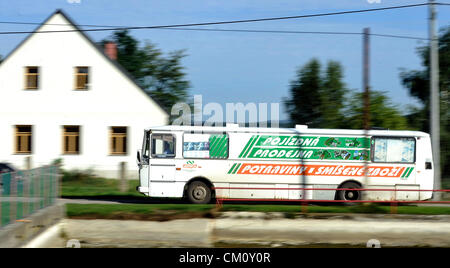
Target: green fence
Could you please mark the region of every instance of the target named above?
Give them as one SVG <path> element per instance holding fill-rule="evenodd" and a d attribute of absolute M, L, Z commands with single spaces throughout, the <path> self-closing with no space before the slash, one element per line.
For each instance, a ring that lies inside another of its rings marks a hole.
<path fill-rule="evenodd" d="M 60 188 L 60 174 L 58 166 L 46 166 L 35 169 L 0 174 L 0 226 L 4 226 L 10 223 L 16 222 L 41 209 L 54 204 L 59 196 Z"/>

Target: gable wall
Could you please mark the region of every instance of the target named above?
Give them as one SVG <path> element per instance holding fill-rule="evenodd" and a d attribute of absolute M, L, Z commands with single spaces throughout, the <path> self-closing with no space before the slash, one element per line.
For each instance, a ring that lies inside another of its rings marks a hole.
<path fill-rule="evenodd" d="M 14 154 L 14 125 L 33 125 L 33 148 L 32 161 L 34 166 L 46 164 L 57 158 L 62 158 L 67 168 L 92 168 L 102 170 L 116 170 L 120 161 L 128 161 L 128 168 L 133 174 L 136 170 L 135 151 L 141 146 L 143 130 L 147 127 L 167 124 L 168 115 L 124 74 L 119 70 L 100 53 L 78 32 L 46 33 L 34 34 L 0 65 L 0 97 L 2 101 L 0 107 L 0 161 L 10 162 L 22 168 L 26 156 Z M 62 155 L 62 125 L 81 125 L 81 155 Z M 109 130 L 111 126 L 128 126 L 128 156 L 109 156 Z M 24 66 L 40 66 L 40 85 L 38 90 L 24 90 Z M 86 91 L 74 90 L 74 66 L 89 66 L 90 89 Z M 61 14 L 57 14 L 48 20 L 48 24 L 64 24 L 68 23 Z M 75 29 L 71 26 L 46 25 L 41 27 L 40 31 L 70 29 Z"/>

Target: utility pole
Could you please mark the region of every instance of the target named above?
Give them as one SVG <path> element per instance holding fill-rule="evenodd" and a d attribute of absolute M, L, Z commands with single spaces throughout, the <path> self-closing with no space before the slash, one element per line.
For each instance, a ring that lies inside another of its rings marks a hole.
<path fill-rule="evenodd" d="M 441 180 L 440 157 L 440 109 L 439 86 L 439 70 L 438 47 L 438 38 L 436 32 L 436 17 L 437 13 L 435 7 L 435 0 L 429 0 L 429 16 L 430 62 L 430 129 L 433 155 L 434 169 L 434 189 L 441 190 Z M 440 192 L 433 192 L 434 200 L 439 201 L 441 197 Z"/>
<path fill-rule="evenodd" d="M 370 28 L 364 28 L 363 35 L 363 76 L 364 98 L 363 96 L 364 102 L 364 134 L 366 142 L 369 140 L 370 118 L 370 38 L 369 40 L 370 34 Z M 369 159 L 364 160 L 364 189 L 368 184 L 368 163 Z M 366 196 L 366 192 L 364 192 L 362 196 Z M 369 144 L 365 144 L 365 147 L 371 145 Z"/>
<path fill-rule="evenodd" d="M 363 76 L 364 98 L 364 128 L 367 132 L 370 128 L 370 108 L 369 110 L 370 104 L 370 49 L 370 38 L 369 40 L 370 32 L 370 28 L 364 28 L 363 39 Z"/>

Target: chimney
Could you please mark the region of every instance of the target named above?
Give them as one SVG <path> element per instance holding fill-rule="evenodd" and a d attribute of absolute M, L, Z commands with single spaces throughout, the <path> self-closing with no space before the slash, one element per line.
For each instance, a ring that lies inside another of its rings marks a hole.
<path fill-rule="evenodd" d="M 105 43 L 104 48 L 104 52 L 109 58 L 113 60 L 117 60 L 117 46 L 114 42 L 110 41 L 109 41 Z"/>

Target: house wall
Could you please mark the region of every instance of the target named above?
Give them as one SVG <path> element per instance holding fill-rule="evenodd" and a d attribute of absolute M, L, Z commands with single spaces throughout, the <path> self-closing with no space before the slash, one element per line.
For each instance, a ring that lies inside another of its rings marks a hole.
<path fill-rule="evenodd" d="M 24 168 L 25 158 L 31 155 L 33 167 L 47 164 L 60 157 L 66 169 L 93 169 L 98 175 L 117 178 L 119 162 L 127 162 L 128 176 L 137 178 L 136 151 L 141 145 L 144 128 L 168 124 L 168 115 L 123 73 L 78 32 L 67 32 L 65 33 L 35 33 L 5 60 L 0 66 L 0 161 L 10 162 L 20 168 Z M 14 125 L 33 125 L 32 136 L 32 155 L 14 154 Z M 124 156 L 110 156 L 110 126 L 128 126 L 127 141 L 128 153 Z M 63 125 L 80 125 L 80 155 L 63 155 Z M 39 90 L 24 90 L 24 66 L 39 66 Z M 89 66 L 89 90 L 74 90 L 75 79 L 74 75 L 76 66 Z M 47 24 L 66 24 L 70 23 L 61 14 L 57 13 L 48 20 Z M 45 25 L 38 31 L 65 30 L 76 29 L 72 26 Z"/>

